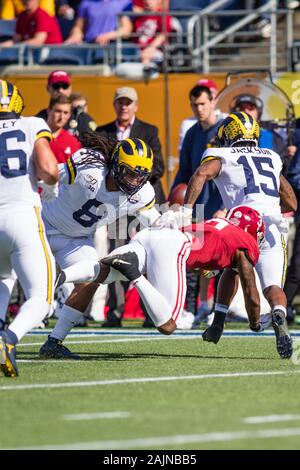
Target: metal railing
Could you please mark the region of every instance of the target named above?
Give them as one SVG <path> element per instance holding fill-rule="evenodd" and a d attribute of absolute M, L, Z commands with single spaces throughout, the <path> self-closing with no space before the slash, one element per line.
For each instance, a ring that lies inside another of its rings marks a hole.
<path fill-rule="evenodd" d="M 265 5 L 254 11 L 250 10 L 223 10 L 232 0 L 218 0 L 208 7 L 196 12 L 188 11 L 172 11 L 156 15 L 166 17 L 166 13 L 175 19 L 175 26 L 171 33 L 167 34 L 168 39 L 163 46 L 163 62 L 158 64 L 164 71 L 173 72 L 196 72 L 207 73 L 215 71 L 225 72 L 229 70 L 242 70 L 246 68 L 269 68 L 273 73 L 281 69 L 292 71 L 293 20 L 294 10 L 286 9 L 276 10 L 277 0 L 271 0 Z M 125 62 L 140 63 L 139 46 L 132 42 L 119 38 L 115 42 L 102 47 L 97 44 L 61 45 L 27 46 L 23 44 L 13 46 L 8 49 L 0 47 L 0 67 L 8 66 L 21 70 L 28 69 L 41 70 L 47 66 L 56 65 L 81 68 L 105 75 L 113 74 L 118 65 Z M 269 18 L 270 24 L 270 37 L 263 40 L 254 22 L 262 18 Z M 139 16 L 140 14 L 129 12 L 128 16 Z M 221 30 L 216 29 L 216 23 L 221 24 Z M 154 14 L 143 12 L 143 16 Z M 183 22 L 187 25 L 186 29 L 182 26 Z"/>
<path fill-rule="evenodd" d="M 273 74 L 281 68 L 291 70 L 290 54 L 286 52 L 291 49 L 293 41 L 293 20 L 294 10 L 288 9 L 276 9 L 277 0 L 271 0 L 264 5 L 254 11 L 250 10 L 216 11 L 204 11 L 193 16 L 189 22 L 188 31 L 188 46 L 192 59 L 193 69 L 207 73 L 218 70 L 223 71 L 227 59 L 231 60 L 229 67 L 239 71 L 247 67 L 260 69 L 262 65 L 267 66 Z M 260 18 L 264 18 L 269 21 L 270 29 L 269 37 L 261 39 L 259 29 L 255 29 L 255 21 Z M 225 18 L 230 19 L 237 18 L 231 24 L 220 32 L 214 30 L 213 24 L 217 19 L 221 20 Z M 241 59 L 240 63 L 232 63 L 232 53 L 238 52 Z M 280 31 L 280 38 L 278 34 L 278 25 L 279 19 L 282 25 L 285 21 L 285 28 Z M 284 50 L 279 49 L 278 44 L 282 45 Z M 282 59 L 287 59 L 282 66 Z M 247 59 L 246 65 L 242 59 Z M 251 56 L 248 52 L 253 49 Z"/>

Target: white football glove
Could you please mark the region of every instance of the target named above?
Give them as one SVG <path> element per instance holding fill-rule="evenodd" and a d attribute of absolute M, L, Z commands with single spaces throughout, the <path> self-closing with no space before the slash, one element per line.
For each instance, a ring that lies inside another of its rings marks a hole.
<path fill-rule="evenodd" d="M 177 211 L 169 210 L 162 214 L 155 222 L 153 226 L 157 227 L 166 228 L 176 228 L 178 229 L 182 227 L 190 225 L 192 222 L 192 209 L 183 206 Z"/>
<path fill-rule="evenodd" d="M 40 180 L 39 182 L 38 180 L 38 188 L 40 188 L 42 190 L 40 195 L 42 200 L 45 201 L 49 201 L 58 196 L 58 183 L 57 183 L 53 185 L 46 184 L 44 181 Z"/>

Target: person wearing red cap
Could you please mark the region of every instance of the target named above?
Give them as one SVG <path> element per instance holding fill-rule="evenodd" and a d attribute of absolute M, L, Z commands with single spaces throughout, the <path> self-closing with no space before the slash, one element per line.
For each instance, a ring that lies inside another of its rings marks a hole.
<path fill-rule="evenodd" d="M 10 46 L 16 43 L 22 43 L 30 45 L 35 45 L 39 46 L 45 44 L 58 44 L 62 43 L 62 37 L 57 19 L 51 16 L 39 6 L 40 0 L 22 0 L 25 10 L 17 16 L 16 32 L 12 39 L 1 43 L 1 46 Z"/>
<path fill-rule="evenodd" d="M 67 72 L 60 70 L 53 70 L 48 76 L 47 86 L 47 90 L 50 95 L 50 98 L 58 94 L 64 95 L 68 97 L 71 95 L 72 91 L 71 79 Z M 48 108 L 44 108 L 37 113 L 36 116 L 42 118 L 47 122 L 48 116 Z"/>
<path fill-rule="evenodd" d="M 72 113 L 70 119 L 64 127 L 69 133 L 77 138 L 82 133 L 96 130 L 96 124 L 91 116 L 78 106 L 72 106 Z M 71 78 L 69 74 L 63 70 L 54 70 L 48 75 L 47 90 L 51 97 L 55 96 L 58 94 L 70 97 L 72 93 L 72 87 Z M 47 121 L 48 117 L 48 109 L 44 108 L 35 115 Z"/>

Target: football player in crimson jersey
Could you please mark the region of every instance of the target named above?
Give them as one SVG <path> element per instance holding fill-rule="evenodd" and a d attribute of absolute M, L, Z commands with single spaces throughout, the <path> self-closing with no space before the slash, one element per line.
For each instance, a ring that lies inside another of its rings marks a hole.
<path fill-rule="evenodd" d="M 100 282 L 108 284 L 117 280 L 132 280 L 144 303 L 149 315 L 160 332 L 167 335 L 171 334 L 176 328 L 176 321 L 183 311 L 186 291 L 186 269 L 208 270 L 213 269 L 224 269 L 220 282 L 216 308 L 218 313 L 211 330 L 207 335 L 207 340 L 217 342 L 222 334 L 225 317 L 224 312 L 228 307 L 237 290 L 237 276 L 240 276 L 245 298 L 250 327 L 255 331 L 260 331 L 259 317 L 260 303 L 253 268 L 259 257 L 258 242 L 263 239 L 264 227 L 261 217 L 254 209 L 242 207 L 230 216 L 232 220 L 220 219 L 212 219 L 201 224 L 187 227 L 182 230 L 173 229 L 156 226 L 144 229 L 132 238 L 130 243 L 116 249 L 107 257 L 101 260 L 101 269 L 94 282 L 77 289 L 76 295 L 71 294 L 66 303 L 70 307 L 84 312 Z M 59 350 L 50 353 L 43 346 L 39 355 L 44 358 L 58 358 Z M 72 353 L 68 350 L 68 358 L 72 358 Z M 73 359 L 79 359 L 74 355 Z"/>

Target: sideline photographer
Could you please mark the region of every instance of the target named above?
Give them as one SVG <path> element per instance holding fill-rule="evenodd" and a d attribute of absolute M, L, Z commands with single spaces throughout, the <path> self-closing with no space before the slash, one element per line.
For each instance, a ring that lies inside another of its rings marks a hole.
<path fill-rule="evenodd" d="M 91 131 L 95 131 L 97 125 L 91 116 L 87 112 L 88 109 L 87 104 L 87 98 L 83 95 L 79 93 L 71 93 L 70 97 L 72 104 L 72 113 L 70 118 L 68 122 L 65 127 L 68 132 L 76 137 L 85 132 Z"/>

